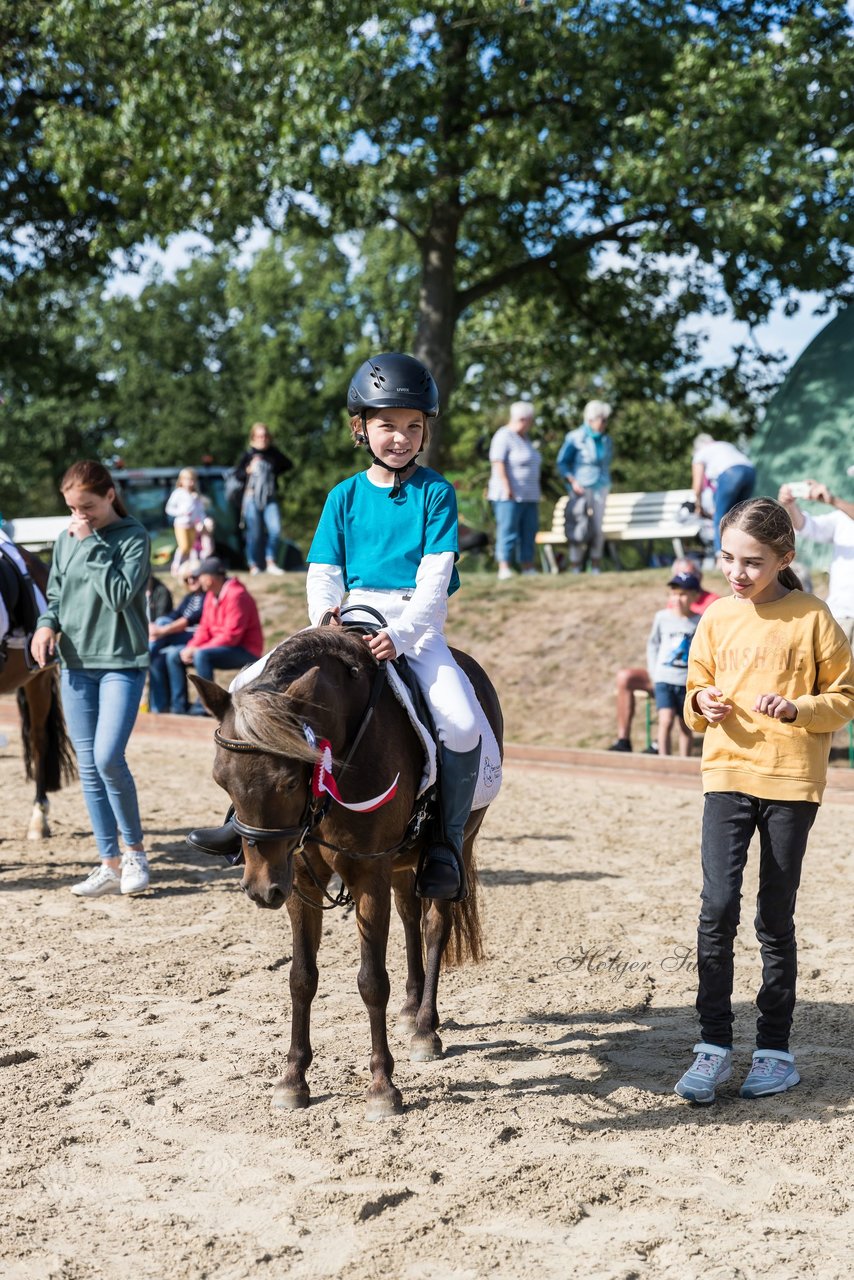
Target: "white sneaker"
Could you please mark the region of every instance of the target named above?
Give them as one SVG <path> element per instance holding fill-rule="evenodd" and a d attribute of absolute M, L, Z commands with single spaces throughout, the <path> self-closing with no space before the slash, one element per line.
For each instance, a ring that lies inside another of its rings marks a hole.
<path fill-rule="evenodd" d="M 254 564 L 250 566 L 249 571 L 250 576 L 255 576 L 259 575 L 262 571 L 258 566 Z"/>
<path fill-rule="evenodd" d="M 268 560 L 267 562 L 266 571 L 273 576 L 283 576 L 285 571 L 273 560 Z"/>
<path fill-rule="evenodd" d="M 508 567 L 502 567 L 498 569 L 497 578 L 500 581 L 504 581 L 511 580 L 514 576 L 513 571 Z"/>
<path fill-rule="evenodd" d="M 92 898 L 120 892 L 121 884 L 120 877 L 105 862 L 101 862 L 89 875 L 86 879 L 71 887 L 71 892 L 77 896 Z"/>
<path fill-rule="evenodd" d="M 141 893 L 149 888 L 149 869 L 146 854 L 141 851 L 127 851 L 122 858 L 121 876 L 120 885 L 122 895 L 132 895 Z"/>

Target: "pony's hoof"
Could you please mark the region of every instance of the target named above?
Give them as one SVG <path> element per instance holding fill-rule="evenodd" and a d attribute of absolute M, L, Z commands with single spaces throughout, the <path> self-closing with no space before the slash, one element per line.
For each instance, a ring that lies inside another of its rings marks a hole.
<path fill-rule="evenodd" d="M 402 1097 L 399 1091 L 395 1088 L 390 1093 L 386 1093 L 368 1096 L 365 1114 L 365 1119 L 372 1122 L 388 1119 L 400 1114 L 403 1109 Z"/>
<path fill-rule="evenodd" d="M 274 1087 L 271 1104 L 274 1109 L 281 1109 L 294 1110 L 308 1108 L 310 1100 L 310 1094 L 307 1088 L 298 1088 L 278 1082 Z"/>
<path fill-rule="evenodd" d="M 401 1036 L 413 1035 L 416 1030 L 416 1017 L 415 1013 L 405 1012 L 403 1010 L 399 1013 L 395 1027 L 396 1032 Z"/>
<path fill-rule="evenodd" d="M 437 1034 L 433 1033 L 414 1035 L 410 1044 L 410 1062 L 428 1062 L 443 1058 L 443 1048 L 441 1040 Z"/>

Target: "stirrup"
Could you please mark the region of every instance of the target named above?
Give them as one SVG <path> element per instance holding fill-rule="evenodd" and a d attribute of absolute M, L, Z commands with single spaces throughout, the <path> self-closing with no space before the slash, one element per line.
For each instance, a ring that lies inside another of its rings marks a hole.
<path fill-rule="evenodd" d="M 415 892 L 418 897 L 440 901 L 460 902 L 469 895 L 465 871 L 462 860 L 450 844 L 436 842 L 422 849 L 416 873 Z M 450 874 L 451 870 L 455 873 L 453 882 Z"/>

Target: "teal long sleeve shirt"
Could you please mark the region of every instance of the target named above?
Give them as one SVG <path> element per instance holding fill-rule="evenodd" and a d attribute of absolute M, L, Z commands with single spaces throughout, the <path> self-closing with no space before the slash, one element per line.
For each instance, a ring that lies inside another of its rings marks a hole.
<path fill-rule="evenodd" d="M 63 664 L 74 669 L 140 669 L 149 666 L 146 588 L 150 572 L 150 547 L 148 535 L 139 522 L 128 515 L 96 531 L 82 541 L 63 532 L 56 542 L 47 590 L 47 608 L 37 622 L 60 634 L 58 645 Z"/>

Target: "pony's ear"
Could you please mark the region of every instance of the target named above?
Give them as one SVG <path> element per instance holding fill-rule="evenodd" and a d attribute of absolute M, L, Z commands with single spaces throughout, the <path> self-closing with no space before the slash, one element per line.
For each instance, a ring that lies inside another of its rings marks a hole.
<path fill-rule="evenodd" d="M 315 704 L 317 700 L 318 677 L 320 676 L 320 665 L 315 665 L 289 684 L 285 692 L 289 700 L 299 703 L 311 705 Z"/>
<path fill-rule="evenodd" d="M 214 682 L 204 679 L 193 673 L 188 673 L 188 677 L 197 690 L 203 704 L 221 724 L 231 705 L 231 696 L 229 692 Z"/>

